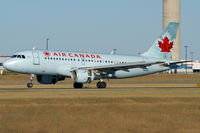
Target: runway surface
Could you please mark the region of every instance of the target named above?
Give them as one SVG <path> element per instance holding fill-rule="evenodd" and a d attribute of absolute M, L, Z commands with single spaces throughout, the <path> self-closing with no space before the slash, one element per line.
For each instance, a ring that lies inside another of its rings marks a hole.
<path fill-rule="evenodd" d="M 8 90 L 12 91 L 13 89 L 13 91 L 20 90 L 111 90 L 109 89 L 114 90 L 124 90 L 139 89 L 193 89 L 197 87 L 150 87 L 148 88 L 106 88 L 102 89 L 94 88 L 84 88 L 80 89 L 68 88 L 0 88 L 0 92 L 2 89 L 2 91 L 4 90 L 8 91 Z"/>

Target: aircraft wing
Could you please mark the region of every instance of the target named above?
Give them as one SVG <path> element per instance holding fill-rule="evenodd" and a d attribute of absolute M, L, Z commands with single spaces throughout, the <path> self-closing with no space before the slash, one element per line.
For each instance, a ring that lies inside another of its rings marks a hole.
<path fill-rule="evenodd" d="M 123 70 L 128 71 L 128 69 L 135 68 L 142 68 L 147 69 L 147 67 L 155 64 L 161 64 L 165 62 L 146 62 L 142 61 L 140 62 L 132 62 L 128 63 L 116 64 L 109 65 L 99 66 L 86 67 L 82 67 L 79 69 L 94 70 L 102 71 L 106 72 L 110 71 Z"/>
<path fill-rule="evenodd" d="M 175 61 L 167 63 L 163 63 L 162 65 L 167 67 L 179 64 L 189 62 L 193 62 L 193 60 L 190 60 L 186 61 Z"/>

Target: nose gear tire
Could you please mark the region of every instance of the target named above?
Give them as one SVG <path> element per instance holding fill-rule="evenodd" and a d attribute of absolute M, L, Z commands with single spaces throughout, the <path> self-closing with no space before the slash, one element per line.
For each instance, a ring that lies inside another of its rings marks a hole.
<path fill-rule="evenodd" d="M 31 83 L 27 83 L 27 87 L 30 88 L 34 87 L 33 86 L 33 84 Z"/>

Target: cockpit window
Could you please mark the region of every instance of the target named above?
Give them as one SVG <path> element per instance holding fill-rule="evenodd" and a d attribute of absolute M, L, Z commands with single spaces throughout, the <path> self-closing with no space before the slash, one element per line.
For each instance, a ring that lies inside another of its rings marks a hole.
<path fill-rule="evenodd" d="M 20 58 L 25 59 L 25 55 L 14 55 L 10 58 Z"/>
<path fill-rule="evenodd" d="M 21 58 L 21 55 L 17 55 L 17 58 Z"/>
<path fill-rule="evenodd" d="M 16 58 L 17 56 L 18 55 L 14 55 L 10 58 Z"/>

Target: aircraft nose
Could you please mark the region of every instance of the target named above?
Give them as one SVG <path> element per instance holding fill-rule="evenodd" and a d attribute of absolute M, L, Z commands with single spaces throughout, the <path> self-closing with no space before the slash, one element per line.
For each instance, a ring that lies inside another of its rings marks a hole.
<path fill-rule="evenodd" d="M 12 61 L 11 63 L 8 59 L 7 61 L 3 62 L 3 67 L 7 69 L 7 70 L 11 70 L 12 66 Z"/>
<path fill-rule="evenodd" d="M 8 65 L 7 61 L 3 62 L 3 67 L 7 69 Z"/>

